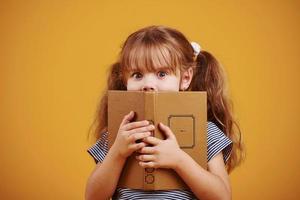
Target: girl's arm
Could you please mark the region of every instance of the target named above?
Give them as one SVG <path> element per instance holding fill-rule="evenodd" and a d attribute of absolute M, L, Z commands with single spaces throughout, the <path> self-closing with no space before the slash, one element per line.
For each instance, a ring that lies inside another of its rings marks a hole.
<path fill-rule="evenodd" d="M 89 178 L 86 186 L 85 199 L 89 200 L 96 199 L 109 199 L 113 194 L 116 189 L 117 184 L 122 170 L 128 156 L 130 156 L 133 152 L 138 150 L 141 148 L 146 146 L 145 142 L 136 143 L 137 140 L 140 140 L 151 135 L 151 132 L 156 128 L 152 125 L 150 125 L 148 121 L 144 120 L 145 121 L 130 122 L 134 116 L 134 112 L 130 112 L 129 114 L 124 117 L 120 125 L 120 127 L 113 145 L 112 146 L 105 157 L 102 163 L 97 165 Z"/>
<path fill-rule="evenodd" d="M 222 152 L 219 153 L 208 162 L 208 171 L 204 169 L 197 163 L 186 153 L 180 149 L 175 136 L 169 127 L 160 123 L 159 127 L 165 134 L 167 138 L 165 141 L 151 136 L 144 139 L 143 141 L 154 146 L 150 147 L 144 147 L 139 152 L 143 154 L 136 158 L 141 161 L 139 163 L 142 167 L 157 168 L 170 168 L 175 170 L 177 174 L 181 177 L 199 199 L 206 200 L 231 199 L 231 191 L 229 178 L 224 164 Z"/>
<path fill-rule="evenodd" d="M 105 200 L 110 198 L 113 194 L 116 188 L 117 183 L 124 165 L 126 159 L 125 159 L 121 157 L 111 149 L 106 156 L 103 162 L 101 164 L 99 161 L 94 170 L 90 176 L 87 183 L 85 195 L 85 199 L 88 200 L 96 199 L 98 200 L 105 199 Z"/>
<path fill-rule="evenodd" d="M 208 164 L 208 171 L 204 169 L 195 162 L 189 155 L 182 151 L 182 153 L 179 157 L 179 164 L 174 169 L 177 173 L 185 182 L 190 188 L 197 197 L 205 200 L 231 199 L 231 190 L 229 177 L 225 168 L 222 152 L 218 153 L 214 158 L 212 158 Z"/>

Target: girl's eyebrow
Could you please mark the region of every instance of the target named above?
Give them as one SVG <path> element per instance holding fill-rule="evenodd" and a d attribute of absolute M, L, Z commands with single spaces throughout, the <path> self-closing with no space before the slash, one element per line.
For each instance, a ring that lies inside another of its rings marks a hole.
<path fill-rule="evenodd" d="M 137 68 L 131 69 L 130 68 L 129 73 L 141 72 L 143 73 L 147 72 L 149 72 L 153 71 L 151 72 L 164 71 L 172 71 L 172 68 L 170 67 L 165 67 L 159 66 L 161 67 L 156 67 L 149 71 L 145 68 Z"/>
<path fill-rule="evenodd" d="M 156 70 L 156 71 L 161 70 L 167 70 L 168 71 L 172 69 L 169 67 L 158 67 Z"/>

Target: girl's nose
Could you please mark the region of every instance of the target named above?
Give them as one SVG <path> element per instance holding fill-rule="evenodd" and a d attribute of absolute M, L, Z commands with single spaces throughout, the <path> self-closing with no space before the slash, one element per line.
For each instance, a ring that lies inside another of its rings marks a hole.
<path fill-rule="evenodd" d="M 157 91 L 156 84 L 156 82 L 155 77 L 154 77 L 151 75 L 146 75 L 141 89 L 143 91 Z"/>
<path fill-rule="evenodd" d="M 154 87 L 152 86 L 143 86 L 142 89 L 142 91 L 155 91 Z"/>

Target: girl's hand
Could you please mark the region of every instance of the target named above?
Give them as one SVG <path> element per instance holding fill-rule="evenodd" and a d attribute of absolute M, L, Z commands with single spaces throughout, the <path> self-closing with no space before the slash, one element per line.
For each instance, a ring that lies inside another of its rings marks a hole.
<path fill-rule="evenodd" d="M 171 129 L 167 126 L 162 124 L 163 123 L 159 123 L 159 127 L 166 136 L 166 140 L 163 140 L 153 137 L 150 136 L 143 139 L 143 141 L 149 144 L 154 145 L 152 146 L 147 146 L 140 149 L 139 152 L 141 155 L 135 157 L 140 161 L 139 163 L 142 167 L 147 168 L 168 168 L 175 169 L 178 164 L 180 156 L 184 153 L 183 152 L 180 148 L 177 141 L 175 136 Z"/>
<path fill-rule="evenodd" d="M 137 140 L 141 140 L 151 135 L 151 131 L 152 131 L 156 128 L 152 125 L 149 125 L 149 123 L 147 120 L 134 122 L 129 122 L 133 119 L 134 115 L 134 113 L 132 110 L 128 115 L 124 116 L 124 117 L 121 123 L 115 140 L 113 145 L 112 146 L 112 150 L 118 153 L 117 154 L 117 155 L 124 159 L 125 159 L 129 156 L 135 151 L 139 150 L 141 148 L 146 146 L 146 143 L 142 142 L 136 143 Z"/>

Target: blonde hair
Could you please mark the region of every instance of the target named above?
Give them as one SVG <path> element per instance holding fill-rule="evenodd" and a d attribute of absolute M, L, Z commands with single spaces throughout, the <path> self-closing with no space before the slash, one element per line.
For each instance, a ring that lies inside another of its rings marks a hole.
<path fill-rule="evenodd" d="M 152 71 L 159 67 L 169 68 L 174 74 L 178 68 L 182 72 L 192 67 L 194 71 L 192 81 L 188 89 L 190 91 L 207 91 L 207 119 L 217 125 L 233 142 L 233 147 L 231 155 L 226 166 L 228 172 L 231 172 L 236 166 L 240 164 L 244 157 L 244 147 L 239 126 L 233 116 L 233 112 L 232 103 L 228 96 L 224 72 L 222 67 L 213 55 L 206 51 L 201 51 L 195 59 L 193 49 L 190 43 L 182 33 L 172 28 L 161 26 L 150 26 L 139 30 L 129 35 L 123 46 L 118 59 L 115 63 L 111 65 L 108 78 L 107 87 L 103 94 L 96 113 L 96 116 L 90 130 L 95 134 L 96 139 L 100 138 L 102 133 L 107 131 L 107 90 L 126 90 L 127 73 L 132 70 L 143 70 Z"/>

